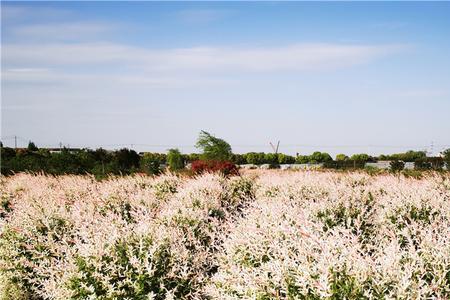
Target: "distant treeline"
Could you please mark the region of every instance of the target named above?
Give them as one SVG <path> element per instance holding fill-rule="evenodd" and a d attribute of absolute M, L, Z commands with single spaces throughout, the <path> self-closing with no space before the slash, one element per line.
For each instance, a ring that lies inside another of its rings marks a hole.
<path fill-rule="evenodd" d="M 176 165 L 178 169 L 183 168 L 185 164 L 202 159 L 201 155 L 196 153 L 188 154 L 182 154 L 177 150 L 170 150 L 169 154 L 159 153 L 145 153 L 139 154 L 133 150 L 126 148 L 114 151 L 109 151 L 101 148 L 96 150 L 82 149 L 76 150 L 63 148 L 59 151 L 50 151 L 46 149 L 38 149 L 31 141 L 28 148 L 15 149 L 7 147 L 1 147 L 1 173 L 6 175 L 21 171 L 40 172 L 57 175 L 62 174 L 92 174 L 99 176 L 110 174 L 129 174 L 139 172 L 144 172 L 148 174 L 158 174 L 165 165 Z M 322 163 L 324 167 L 340 169 L 353 168 L 363 168 L 366 162 L 375 162 L 381 160 L 385 160 L 405 162 L 415 162 L 415 166 L 419 169 L 441 169 L 446 162 L 449 166 L 450 156 L 450 150 L 446 150 L 443 157 L 427 157 L 424 151 L 410 151 L 403 153 L 373 157 L 367 154 L 356 154 L 349 157 L 344 154 L 338 154 L 334 159 L 326 152 L 315 152 L 310 155 L 302 155 L 292 156 L 280 153 L 262 153 L 252 152 L 244 154 L 231 154 L 227 160 L 235 164 L 252 164 L 257 165 L 268 164 L 274 167 L 281 164 L 308 164 Z"/>

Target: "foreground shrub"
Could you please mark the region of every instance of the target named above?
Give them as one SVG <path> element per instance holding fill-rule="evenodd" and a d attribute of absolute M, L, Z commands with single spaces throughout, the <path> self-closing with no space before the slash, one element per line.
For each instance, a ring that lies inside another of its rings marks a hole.
<path fill-rule="evenodd" d="M 423 178 L 404 177 L 402 173 L 371 176 L 365 173 L 259 171 L 252 170 L 235 177 L 209 173 L 192 178 L 167 174 L 157 177 L 141 176 L 109 177 L 100 182 L 89 176 L 51 176 L 19 174 L 0 180 L 1 207 L 0 212 L 0 299 L 64 300 L 69 299 L 386 299 L 448 299 L 450 295 L 450 177 L 445 173 L 422 172 Z"/>
<path fill-rule="evenodd" d="M 112 299 L 165 299 L 169 294 L 179 299 L 188 294 L 192 288 L 190 278 L 173 272 L 175 262 L 171 256 L 170 246 L 164 243 L 158 244 L 149 236 L 139 237 L 129 236 L 124 239 L 118 240 L 104 253 L 96 257 L 76 257 L 75 262 L 77 268 L 75 273 L 68 281 L 68 287 L 72 292 L 71 299 L 85 299 L 89 298 Z"/>

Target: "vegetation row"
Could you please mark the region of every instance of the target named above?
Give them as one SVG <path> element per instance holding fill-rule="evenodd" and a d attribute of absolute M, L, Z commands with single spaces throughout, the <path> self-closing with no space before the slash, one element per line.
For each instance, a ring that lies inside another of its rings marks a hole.
<path fill-rule="evenodd" d="M 327 153 L 317 151 L 310 155 L 299 155 L 293 156 L 280 153 L 271 153 L 253 152 L 242 154 L 233 153 L 230 145 L 225 141 L 206 132 L 202 131 L 196 144 L 201 153 L 182 154 L 178 149 L 169 149 L 167 154 L 163 153 L 143 153 L 139 154 L 133 150 L 125 148 L 111 152 L 101 148 L 95 150 L 83 149 L 73 151 L 64 147 L 60 151 L 52 152 L 44 148 L 40 149 L 31 141 L 26 149 L 15 149 L 1 146 L 1 173 L 6 175 L 24 171 L 33 172 L 43 172 L 49 174 L 93 174 L 100 177 L 110 174 L 129 174 L 139 172 L 150 174 L 159 174 L 166 166 L 172 171 L 183 170 L 187 164 L 192 164 L 192 171 L 196 173 L 208 170 L 212 171 L 221 170 L 220 165 L 224 167 L 224 173 L 233 173 L 235 168 L 230 165 L 252 164 L 257 165 L 267 164 L 276 169 L 281 164 L 313 164 L 322 163 L 324 168 L 341 169 L 352 169 L 363 168 L 367 162 L 374 162 L 382 160 L 391 161 L 391 170 L 402 170 L 405 162 L 414 162 L 415 169 L 422 170 L 441 170 L 445 165 L 450 166 L 450 149 L 444 151 L 440 157 L 428 157 L 424 151 L 410 151 L 402 153 L 374 157 L 367 154 L 355 154 L 351 156 L 339 153 L 334 159 Z"/>

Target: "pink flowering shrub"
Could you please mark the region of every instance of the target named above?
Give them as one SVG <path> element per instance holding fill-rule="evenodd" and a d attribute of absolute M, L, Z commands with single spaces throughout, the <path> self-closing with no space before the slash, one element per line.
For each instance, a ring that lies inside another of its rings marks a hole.
<path fill-rule="evenodd" d="M 137 176 L 113 177 L 100 182 L 89 176 L 52 176 L 22 174 L 0 179 L 0 299 L 374 299 L 448 299 L 450 295 L 450 175 L 430 174 L 420 180 L 396 175 L 369 176 L 361 173 L 295 172 L 263 171 L 247 172 L 239 177 L 226 177 L 216 174 L 206 174 L 193 178 L 184 178 L 169 174 L 157 177 Z"/>

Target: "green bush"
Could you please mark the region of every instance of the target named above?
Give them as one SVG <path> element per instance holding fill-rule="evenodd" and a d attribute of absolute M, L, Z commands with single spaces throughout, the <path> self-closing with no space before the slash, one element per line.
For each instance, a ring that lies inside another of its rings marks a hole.
<path fill-rule="evenodd" d="M 250 152 L 245 155 L 247 164 L 251 164 L 260 165 L 265 163 L 266 162 L 265 155 L 266 154 L 262 153 Z"/>
<path fill-rule="evenodd" d="M 403 161 L 395 160 L 390 162 L 390 169 L 392 172 L 396 172 L 400 171 L 404 169 L 405 163 Z"/>
<path fill-rule="evenodd" d="M 152 153 L 145 153 L 140 160 L 141 170 L 148 174 L 156 175 L 160 173 L 161 172 L 160 165 L 160 159 Z"/>
<path fill-rule="evenodd" d="M 230 159 L 232 163 L 237 164 L 235 165 L 246 164 L 247 162 L 245 156 L 246 155 L 240 154 L 232 154 L 231 159 Z"/>
<path fill-rule="evenodd" d="M 309 156 L 305 155 L 298 155 L 296 158 L 296 163 L 300 164 L 304 164 L 309 163 Z"/>
<path fill-rule="evenodd" d="M 178 300 L 189 294 L 191 288 L 189 280 L 171 272 L 173 262 L 171 258 L 170 247 L 166 244 L 155 245 L 152 237 L 135 237 L 131 236 L 125 240 L 117 240 L 105 254 L 95 257 L 85 257 L 79 256 L 76 260 L 76 274 L 69 280 L 68 287 L 73 293 L 71 299 L 86 299 L 90 298 L 103 299 L 165 299 L 170 291 Z"/>
<path fill-rule="evenodd" d="M 295 163 L 295 157 L 288 155 L 280 153 L 278 155 L 278 163 L 281 164 L 291 164 Z"/>
<path fill-rule="evenodd" d="M 372 166 L 365 166 L 364 169 L 368 174 L 372 176 L 377 175 L 383 172 L 383 170 L 379 168 Z"/>
<path fill-rule="evenodd" d="M 344 161 L 349 159 L 349 157 L 347 155 L 343 154 L 337 154 L 336 157 L 336 159 L 334 160 L 339 161 Z"/>
<path fill-rule="evenodd" d="M 168 166 L 170 171 L 176 171 L 180 170 L 184 168 L 184 160 L 182 155 L 178 149 L 170 149 L 168 152 L 167 156 L 167 160 Z"/>
<path fill-rule="evenodd" d="M 364 163 L 372 159 L 371 158 L 368 154 L 361 153 L 363 154 L 355 154 L 350 157 L 350 160 L 360 162 L 364 162 Z"/>
<path fill-rule="evenodd" d="M 160 177 L 159 179 L 153 186 L 154 193 L 157 199 L 161 200 L 165 200 L 166 199 L 177 192 L 178 182 L 175 178 L 167 177 L 169 178 Z"/>

